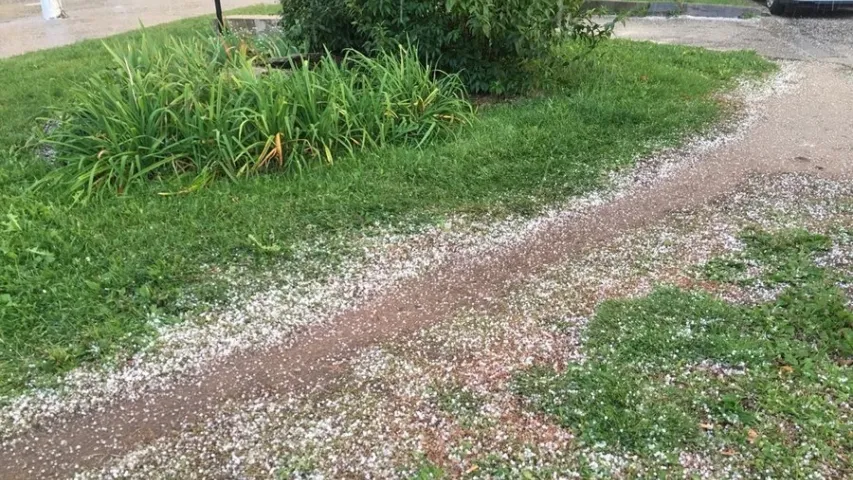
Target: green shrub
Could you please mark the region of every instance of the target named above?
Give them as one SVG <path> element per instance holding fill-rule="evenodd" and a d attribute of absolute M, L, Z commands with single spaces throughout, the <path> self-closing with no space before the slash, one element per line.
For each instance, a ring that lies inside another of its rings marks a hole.
<path fill-rule="evenodd" d="M 500 93 L 520 90 L 530 86 L 530 69 L 548 56 L 552 48 L 568 36 L 596 39 L 609 35 L 611 27 L 598 25 L 590 21 L 592 12 L 581 13 L 579 0 L 282 0 L 285 25 L 289 26 L 291 34 L 304 43 L 305 48 L 312 51 L 338 51 L 347 47 L 367 52 L 381 51 L 402 44 L 416 43 L 423 59 L 436 62 L 441 70 L 460 73 L 470 91 Z"/>
<path fill-rule="evenodd" d="M 74 191 L 87 194 L 100 189 L 121 193 L 138 181 L 189 174 L 194 188 L 218 177 L 234 178 L 273 169 L 288 171 L 300 169 L 313 162 L 332 163 L 336 157 L 357 149 L 404 143 L 420 144 L 458 124 L 470 122 L 472 111 L 458 76 L 435 77 L 430 68 L 420 63 L 416 52 L 399 47 L 396 54 L 383 52 L 371 59 L 357 52 L 347 52 L 342 60 L 328 55 L 315 66 L 293 65 L 290 71 L 258 69 L 259 60 L 245 41 L 231 47 L 223 40 L 172 41 L 164 46 L 143 40 L 122 55 L 112 52 L 118 68 L 75 88 L 70 107 L 57 112 L 57 127 L 38 140 L 53 149 L 59 168 L 47 179 L 68 183 Z"/>

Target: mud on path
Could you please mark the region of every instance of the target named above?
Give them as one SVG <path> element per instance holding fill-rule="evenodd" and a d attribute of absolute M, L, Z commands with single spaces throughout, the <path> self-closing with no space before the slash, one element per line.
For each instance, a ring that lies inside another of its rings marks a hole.
<path fill-rule="evenodd" d="M 551 216 L 520 233 L 517 240 L 474 258 L 458 254 L 365 304 L 341 314 L 329 322 L 309 327 L 287 344 L 260 351 L 252 351 L 212 363 L 202 376 L 181 379 L 131 401 L 110 402 L 87 414 L 64 416 L 7 440 L 0 447 L 0 475 L 4 478 L 51 478 L 118 465 L 117 476 L 129 465 L 167 463 L 172 457 L 158 452 L 182 448 L 181 439 L 205 437 L 229 418 L 260 410 L 274 413 L 308 395 L 332 388 L 340 396 L 357 395 L 348 389 L 341 393 L 339 379 L 358 375 L 358 359 L 381 346 L 402 348 L 415 337 L 473 310 L 482 314 L 513 311 L 511 299 L 518 291 L 537 287 L 554 268 L 592 257 L 612 247 L 616 239 L 671 224 L 680 212 L 700 209 L 745 187 L 753 178 L 795 173 L 832 181 L 853 180 L 853 75 L 836 62 L 821 62 L 814 58 L 791 66 L 795 72 L 784 93 L 767 99 L 759 115 L 734 140 L 716 148 L 694 149 L 666 176 L 629 185 L 612 199 L 568 214 Z M 545 347 L 565 353 L 566 345 L 550 342 L 522 319 L 505 325 L 506 336 L 527 349 L 516 359 L 525 364 Z M 173 475 L 232 476 L 234 472 L 204 470 L 205 455 L 211 455 L 210 465 L 223 465 L 217 455 L 200 451 L 193 453 Z M 548 428 L 520 418 L 508 419 L 506 424 L 521 433 Z M 457 360 L 455 368 L 487 359 L 474 352 L 441 360 Z M 445 336 L 431 346 L 419 344 L 417 350 L 441 349 L 452 337 Z M 140 476 L 167 476 L 163 471 L 141 469 Z M 523 332 L 541 343 L 525 345 Z M 554 443 L 569 441 L 552 431 Z M 601 290 L 586 301 L 592 305 L 602 294 Z M 270 470 L 240 473 L 262 476 Z M 224 461 L 230 466 L 252 459 Z M 585 302 L 575 298 L 579 311 Z M 586 279 L 598 283 L 596 275 Z M 383 412 L 391 419 L 393 410 Z"/>

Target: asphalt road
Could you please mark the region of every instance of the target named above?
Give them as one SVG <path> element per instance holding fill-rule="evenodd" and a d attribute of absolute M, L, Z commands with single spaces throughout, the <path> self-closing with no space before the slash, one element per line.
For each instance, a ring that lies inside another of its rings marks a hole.
<path fill-rule="evenodd" d="M 684 18 L 669 19 L 652 17 L 631 19 L 623 26 L 618 27 L 616 32 L 619 37 L 668 43 L 678 43 L 725 50 L 751 49 L 771 58 L 789 60 L 814 60 L 853 66 L 853 12 L 837 12 L 795 17 L 767 17 L 750 20 L 727 20 Z"/>

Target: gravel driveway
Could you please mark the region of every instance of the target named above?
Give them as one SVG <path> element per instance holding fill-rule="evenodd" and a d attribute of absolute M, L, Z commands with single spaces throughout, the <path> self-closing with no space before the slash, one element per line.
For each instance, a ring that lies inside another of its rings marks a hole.
<path fill-rule="evenodd" d="M 677 281 L 685 266 L 705 259 L 713 252 L 730 248 L 732 234 L 765 210 L 793 212 L 806 196 L 847 195 L 853 174 L 853 79 L 852 20 L 841 17 L 736 21 L 635 19 L 617 31 L 622 37 L 724 48 L 753 48 L 769 56 L 788 60 L 771 86 L 744 87 L 738 100 L 746 106 L 746 115 L 711 138 L 698 139 L 686 148 L 644 162 L 611 192 L 573 201 L 541 218 L 402 242 L 408 263 L 426 258 L 427 269 L 362 303 L 333 316 L 323 325 L 277 347 L 212 361 L 206 374 L 190 379 L 159 379 L 155 390 L 129 389 L 115 398 L 99 401 L 96 387 L 62 398 L 29 397 L 16 406 L 13 420 L 24 427 L 8 435 L 0 448 L 0 478 L 48 478 L 80 473 L 92 478 L 267 478 L 276 473 L 316 469 L 329 478 L 353 477 L 394 478 L 401 474 L 395 467 L 418 451 L 430 454 L 460 443 L 526 461 L 558 461 L 573 439 L 563 431 L 520 410 L 506 388 L 511 373 L 532 363 L 556 364 L 584 356 L 578 345 L 586 315 L 605 297 L 642 294 L 656 281 Z M 479 438 L 443 417 L 435 407 L 435 383 L 458 382 L 486 399 L 483 407 L 495 427 Z M 524 438 L 537 446 L 537 456 L 515 450 L 506 438 Z M 596 462 L 618 466 L 629 460 L 603 452 L 587 452 Z M 700 476 L 714 473 L 698 459 L 681 460 Z M 560 331 L 543 327 L 544 319 L 560 315 Z M 125 377 L 104 379 L 103 383 L 131 381 L 134 366 Z M 473 473 L 461 459 L 461 472 Z M 488 317 L 485 329 L 477 321 Z"/>

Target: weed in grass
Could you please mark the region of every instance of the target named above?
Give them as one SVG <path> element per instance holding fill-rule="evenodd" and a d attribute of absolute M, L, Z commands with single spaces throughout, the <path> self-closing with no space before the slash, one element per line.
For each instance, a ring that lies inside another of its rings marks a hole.
<path fill-rule="evenodd" d="M 447 474 L 442 468 L 435 464 L 425 457 L 421 455 L 419 455 L 414 463 L 415 465 L 402 474 L 410 480 L 442 480 L 450 477 Z"/>
<path fill-rule="evenodd" d="M 558 460 L 541 461 L 536 450 L 522 444 L 516 446 L 518 453 L 512 454 L 490 454 L 468 469 L 464 478 L 513 480 L 513 479 L 536 480 L 542 480 L 558 478 L 564 478 L 569 470 L 573 473 L 575 469 Z"/>
<path fill-rule="evenodd" d="M 483 405 L 483 400 L 477 394 L 462 386 L 454 384 L 449 385 L 440 385 L 435 387 L 438 409 L 452 416 L 459 421 L 466 425 L 471 423 L 480 416 Z"/>
<path fill-rule="evenodd" d="M 290 457 L 284 462 L 285 466 L 279 468 L 276 474 L 276 478 L 283 480 L 287 479 L 302 478 L 310 478 L 315 469 L 316 460 L 308 455 L 304 457 Z"/>
<path fill-rule="evenodd" d="M 844 414 L 851 392 L 847 360 L 853 357 L 853 313 L 846 306 L 847 299 L 837 287 L 838 274 L 815 264 L 816 256 L 831 246 L 829 238 L 802 231 L 766 232 L 751 230 L 742 235 L 747 246 L 739 260 L 761 264 L 763 281 L 785 283 L 786 287 L 776 301 L 756 306 L 733 305 L 699 292 L 663 288 L 642 299 L 610 301 L 602 305 L 589 325 L 585 347 L 590 361 L 558 373 L 548 369 L 532 369 L 517 379 L 517 390 L 533 404 L 576 432 L 587 446 L 604 443 L 615 451 L 636 454 L 656 468 L 667 465 L 660 459 L 677 458 L 680 452 L 704 451 L 713 456 L 737 455 L 743 475 L 787 478 L 841 473 L 845 468 L 844 451 L 849 451 L 851 427 Z M 728 274 L 719 276 L 723 282 L 732 278 Z"/>
<path fill-rule="evenodd" d="M 701 268 L 703 276 L 709 280 L 713 281 L 736 284 L 744 284 L 749 282 L 748 275 L 748 265 L 742 261 L 734 259 L 718 258 L 714 258 L 706 263 Z"/>
<path fill-rule="evenodd" d="M 812 256 L 827 251 L 831 245 L 830 239 L 822 235 L 814 235 L 804 231 L 794 231 L 790 235 L 776 236 L 760 231 L 750 229 L 740 235 L 746 249 L 743 253 L 726 257 L 714 258 L 701 267 L 700 273 L 709 280 L 742 285 L 753 285 L 760 279 L 765 288 L 788 282 L 792 278 L 816 273 L 812 268 Z M 760 264 L 770 268 L 773 274 L 759 278 L 750 270 Z M 797 249 L 794 253 L 790 249 Z"/>
<path fill-rule="evenodd" d="M 200 307 L 186 298 L 219 299 L 223 290 L 222 271 L 241 266 L 246 275 L 272 268 L 283 270 L 304 268 L 303 256 L 329 262 L 358 247 L 358 238 L 375 223 L 398 225 L 407 232 L 414 225 L 462 212 L 497 216 L 537 212 L 541 207 L 601 186 L 608 171 L 631 165 L 634 159 L 705 128 L 724 113 L 712 94 L 733 84 L 737 76 L 761 74 L 773 67 L 752 53 L 719 53 L 681 47 L 616 41 L 601 44 L 588 59 L 553 80 L 553 88 L 537 97 L 485 108 L 474 125 L 453 140 L 418 149 L 408 145 L 361 152 L 331 167 L 317 163 L 293 178 L 274 173 L 213 185 L 192 195 L 158 196 L 164 185 L 146 183 L 122 198 L 105 198 L 87 205 L 68 205 L 63 189 L 50 187 L 33 192 L 28 187 L 52 167 L 16 148 L 14 155 L 0 155 L 0 317 L 0 395 L 16 392 L 83 363 L 108 361 L 122 352 L 131 352 L 155 332 L 156 322 L 175 321 L 180 313 Z M 108 64 L 108 55 L 97 41 L 0 60 L 0 78 L 13 88 L 0 91 L 0 144 L 4 153 L 22 141 L 18 130 L 29 130 L 40 103 L 67 103 L 70 85 Z M 196 36 L 185 22 L 148 30 L 148 35 Z M 58 345 L 72 354 L 65 363 L 57 364 L 47 351 Z M 325 238 L 322 251 L 304 249 Z M 57 96 L 52 100 L 42 96 L 48 85 Z M 42 75 L 29 75 L 35 64 Z"/>

